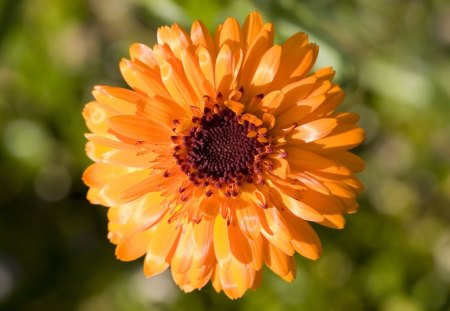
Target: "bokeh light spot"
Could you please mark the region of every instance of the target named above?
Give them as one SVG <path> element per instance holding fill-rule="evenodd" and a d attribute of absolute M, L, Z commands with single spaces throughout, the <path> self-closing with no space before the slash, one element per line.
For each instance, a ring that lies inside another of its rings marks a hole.
<path fill-rule="evenodd" d="M 52 144 L 50 138 L 39 123 L 34 122 L 30 120 L 20 119 L 16 119 L 7 124 L 3 136 L 3 141 L 7 150 L 14 156 L 20 159 L 28 162 L 32 164 L 38 164 L 44 162 L 50 154 Z"/>

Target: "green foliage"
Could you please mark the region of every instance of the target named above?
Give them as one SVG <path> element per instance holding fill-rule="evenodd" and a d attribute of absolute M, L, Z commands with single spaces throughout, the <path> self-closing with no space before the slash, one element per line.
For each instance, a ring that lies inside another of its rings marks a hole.
<path fill-rule="evenodd" d="M 450 6 L 447 1 L 297 0 L 270 1 L 254 0 L 127 0 L 72 1 L 44 0 L 5 0 L 0 6 L 0 310 L 383 310 L 388 311 L 449 310 L 450 306 L 450 104 Z M 266 19 L 275 22 L 279 41 L 299 31 L 306 31 L 321 48 L 319 66 L 331 65 L 337 69 L 337 80 L 348 94 L 343 109 L 358 112 L 361 116 L 361 126 L 367 131 L 367 141 L 355 151 L 367 161 L 367 169 L 361 176 L 367 189 L 359 199 L 361 207 L 357 214 L 347 216 L 347 227 L 340 231 L 315 226 L 324 243 L 324 256 L 315 263 L 298 257 L 298 278 L 289 285 L 266 269 L 262 287 L 254 292 L 250 291 L 241 300 L 231 301 L 208 286 L 190 294 L 184 294 L 174 285 L 168 273 L 146 281 L 141 271 L 141 262 L 123 263 L 114 259 L 114 247 L 107 242 L 106 208 L 88 205 L 85 199 L 86 189 L 79 177 L 89 161 L 84 154 L 84 126 L 81 114 L 84 104 L 91 100 L 90 92 L 94 84 L 123 85 L 117 63 L 123 57 L 127 57 L 129 44 L 137 41 L 153 45 L 157 26 L 177 22 L 187 27 L 194 19 L 201 19 L 212 29 L 227 16 L 236 16 L 241 22 L 251 10 L 259 10 Z"/>

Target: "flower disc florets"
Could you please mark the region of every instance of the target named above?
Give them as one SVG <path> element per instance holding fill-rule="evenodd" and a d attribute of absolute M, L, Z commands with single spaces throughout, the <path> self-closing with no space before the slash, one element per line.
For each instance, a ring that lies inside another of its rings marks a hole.
<path fill-rule="evenodd" d="M 262 183 L 262 162 L 273 149 L 268 139 L 267 130 L 254 116 L 250 122 L 248 117 L 237 114 L 232 110 L 225 106 L 215 103 L 211 108 L 205 107 L 201 117 L 192 117 L 193 125 L 185 136 L 174 135 L 173 140 L 177 145 L 173 154 L 182 171 L 186 174 L 194 185 L 207 187 L 211 185 L 218 189 L 222 189 L 225 197 L 238 196 L 239 189 L 243 182 L 252 183 Z M 211 189 L 204 194 L 208 196 L 212 194 Z"/>

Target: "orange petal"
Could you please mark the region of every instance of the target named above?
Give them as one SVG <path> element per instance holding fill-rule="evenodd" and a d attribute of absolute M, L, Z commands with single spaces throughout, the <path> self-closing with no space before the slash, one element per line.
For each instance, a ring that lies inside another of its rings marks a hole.
<path fill-rule="evenodd" d="M 253 203 L 247 204 L 244 206 L 240 206 L 236 208 L 237 221 L 242 231 L 247 238 L 254 240 L 258 238 L 260 234 L 260 223 L 259 216 Z"/>
<path fill-rule="evenodd" d="M 220 268 L 218 264 L 214 267 L 213 271 L 212 276 L 211 278 L 213 287 L 216 291 L 216 292 L 220 292 L 222 289 L 222 287 L 219 275 L 219 270 Z"/>
<path fill-rule="evenodd" d="M 326 102 L 327 98 L 325 95 L 316 96 L 316 97 L 307 98 L 299 102 L 279 115 L 278 114 L 276 128 L 285 128 L 290 127 L 297 124 L 305 117 L 309 115 L 312 110 Z"/>
<path fill-rule="evenodd" d="M 279 211 L 279 209 L 274 206 L 264 209 L 264 213 L 270 228 L 275 234 L 277 239 L 279 239 L 287 241 L 291 240 L 291 234 L 288 227 L 286 222 L 284 219 L 284 214 Z"/>
<path fill-rule="evenodd" d="M 260 234 L 256 239 L 247 241 L 249 242 L 249 243 L 252 255 L 252 259 L 251 266 L 256 270 L 260 270 L 262 267 L 264 263 L 264 259 L 265 255 L 264 250 L 263 238 Z"/>
<path fill-rule="evenodd" d="M 317 105 L 314 103 L 312 103 L 311 108 L 311 112 L 302 122 L 309 122 L 319 118 L 326 117 L 338 107 L 342 102 L 345 96 L 345 94 L 339 86 L 335 85 L 335 86 L 325 94 L 326 98 L 326 101 Z"/>
<path fill-rule="evenodd" d="M 307 96 L 309 97 L 314 97 L 323 94 L 325 94 L 334 86 L 331 81 L 327 80 L 323 80 L 325 81 L 318 81 L 318 82 L 315 86 L 313 91 Z"/>
<path fill-rule="evenodd" d="M 302 183 L 309 189 L 328 195 L 330 194 L 330 190 L 322 183 L 312 176 L 305 172 L 301 173 L 292 173 L 290 177 L 295 178 L 298 180 Z"/>
<path fill-rule="evenodd" d="M 273 168 L 271 171 L 271 173 L 275 174 L 277 176 L 282 179 L 287 179 L 290 173 L 289 163 L 286 159 L 278 158 L 271 158 L 271 162 L 273 163 Z"/>
<path fill-rule="evenodd" d="M 112 131 L 121 135 L 127 137 L 136 141 L 140 141 L 149 143 L 154 144 L 166 144 L 171 143 L 170 137 L 172 133 L 170 129 L 166 127 L 158 125 L 147 119 L 141 117 L 135 116 L 116 116 L 108 119 L 107 123 L 110 127 Z"/>
<path fill-rule="evenodd" d="M 150 229 L 157 223 L 158 223 L 168 210 L 168 209 L 160 204 L 164 199 L 159 193 L 153 192 L 145 195 L 138 199 L 128 203 L 111 207 L 108 210 L 108 228 L 109 232 L 108 237 L 113 243 L 117 244 L 122 241 L 124 241 L 136 233 Z"/>
<path fill-rule="evenodd" d="M 295 130 L 292 135 L 289 136 L 289 139 L 300 140 L 306 143 L 320 139 L 328 135 L 338 124 L 336 119 L 332 118 L 324 118 L 320 119 L 307 123 L 303 124 L 295 128 Z"/>
<path fill-rule="evenodd" d="M 134 144 L 130 144 L 120 141 L 117 140 L 113 135 L 109 134 L 107 135 L 112 137 L 111 138 L 107 138 L 107 137 L 101 135 L 91 134 L 85 134 L 86 138 L 90 141 L 96 144 L 107 147 L 117 149 L 129 149 L 138 150 L 136 146 Z"/>
<path fill-rule="evenodd" d="M 169 224 L 168 220 L 169 214 L 158 224 L 153 233 L 153 237 L 150 241 L 144 263 L 144 274 L 148 277 L 158 274 L 166 270 L 177 245 L 180 234 L 180 228 L 174 224 Z"/>
<path fill-rule="evenodd" d="M 251 249 L 249 243 L 247 239 L 243 234 L 238 225 L 230 224 L 228 227 L 228 235 L 230 242 L 230 249 L 232 254 L 234 258 L 243 263 L 249 264 L 252 260 Z"/>
<path fill-rule="evenodd" d="M 151 239 L 153 238 L 153 234 L 152 230 L 146 230 L 141 232 L 138 232 L 130 237 L 125 241 L 121 241 L 116 249 L 116 257 L 121 260 L 125 261 L 129 261 L 134 260 L 142 256 L 146 253 Z"/>
<path fill-rule="evenodd" d="M 215 221 L 203 218 L 201 222 L 197 224 L 193 227 L 193 243 L 195 252 L 194 256 L 194 260 L 198 263 L 198 268 L 204 265 L 208 258 L 208 255 L 213 248 L 213 240 L 212 240 L 214 233 Z"/>
<path fill-rule="evenodd" d="M 284 95 L 284 101 L 278 105 L 277 109 L 272 114 L 279 115 L 285 112 L 290 108 L 292 108 L 293 103 L 298 104 L 301 100 L 305 99 L 314 87 L 317 82 L 317 78 L 315 76 L 311 76 L 295 82 L 283 86 L 281 89 Z M 304 107 L 307 113 L 311 111 L 311 109 Z M 303 112 L 301 115 L 304 116 Z"/>
<path fill-rule="evenodd" d="M 211 57 L 215 60 L 216 51 L 216 47 L 212 37 L 209 32 L 205 25 L 200 21 L 196 20 L 192 25 L 191 32 L 191 39 L 194 45 L 201 46 L 211 53 Z"/>
<path fill-rule="evenodd" d="M 216 84 L 215 81 L 214 63 L 215 59 L 206 48 L 201 45 L 197 47 L 196 54 L 200 68 L 206 80 L 213 84 L 212 85 L 214 88 Z"/>
<path fill-rule="evenodd" d="M 169 209 L 162 205 L 164 198 L 159 192 L 151 192 L 131 202 L 114 207 L 108 209 L 108 218 L 110 223 L 115 222 L 128 223 L 141 230 L 147 229 L 152 227 L 159 222 Z"/>
<path fill-rule="evenodd" d="M 267 23 L 248 49 L 247 50 L 243 61 L 240 79 L 240 85 L 244 86 L 244 91 L 250 87 L 250 83 L 258 67 L 259 62 L 266 51 L 272 47 L 274 38 L 274 33 L 273 24 Z M 245 91 L 243 101 L 248 100 L 257 94 L 250 93 Z"/>
<path fill-rule="evenodd" d="M 193 245 L 193 241 L 192 234 L 193 226 L 192 222 L 185 225 L 181 231 L 180 238 L 173 256 L 171 262 L 171 268 L 173 272 L 180 273 L 185 273 L 190 269 L 192 262 L 194 252 Z"/>
<path fill-rule="evenodd" d="M 241 44 L 241 29 L 238 22 L 235 18 L 229 17 L 225 21 L 222 25 L 220 25 L 218 30 L 217 30 L 215 35 L 216 43 L 219 48 L 222 48 L 223 45 L 228 44 L 228 45 L 233 44 L 231 45 L 237 44 L 239 47 Z"/>
<path fill-rule="evenodd" d="M 139 197 L 147 193 L 156 191 L 161 190 L 162 186 L 163 178 L 163 173 L 161 172 L 150 174 L 147 170 L 147 174 L 137 182 L 127 187 L 123 187 L 119 193 L 119 199 L 125 202 L 130 201 Z M 166 178 L 171 178 L 170 176 Z"/>
<path fill-rule="evenodd" d="M 271 243 L 280 250 L 287 255 L 291 256 L 295 254 L 295 251 L 291 244 L 290 240 L 284 240 L 279 238 L 275 235 L 271 235 L 269 234 L 264 230 L 261 231 L 265 239 Z"/>
<path fill-rule="evenodd" d="M 315 260 L 321 256 L 322 248 L 320 240 L 316 233 L 306 221 L 286 215 L 285 219 L 286 219 L 289 229 L 292 234 L 292 240 L 291 242 L 294 248 L 298 253 L 307 258 Z"/>
<path fill-rule="evenodd" d="M 281 64 L 277 79 L 278 83 L 272 87 L 279 87 L 283 81 L 283 83 L 290 82 L 301 79 L 303 77 L 309 72 L 314 64 L 318 53 L 318 47 L 314 44 L 308 44 L 308 38 L 306 34 L 302 33 L 297 33 L 284 42 L 282 48 L 283 52 L 281 58 Z"/>
<path fill-rule="evenodd" d="M 172 51 L 177 58 L 180 58 L 181 51 L 187 48 L 191 44 L 190 39 L 186 32 L 177 24 L 173 24 L 171 27 L 167 26 L 163 26 L 158 28 L 157 33 L 157 38 L 158 44 L 162 45 L 166 44 L 169 45 Z"/>
<path fill-rule="evenodd" d="M 345 184 L 342 182 L 335 181 L 331 182 L 323 182 L 333 195 L 344 198 L 346 198 L 354 200 L 356 196 L 355 192 L 349 187 Z"/>
<path fill-rule="evenodd" d="M 215 95 L 214 89 L 212 83 L 206 80 L 200 67 L 199 63 L 192 50 L 185 49 L 181 53 L 181 59 L 184 69 L 187 78 L 195 92 L 197 97 L 201 98 L 206 95 L 212 97 Z"/>
<path fill-rule="evenodd" d="M 244 47 L 245 50 L 249 48 L 252 44 L 261 31 L 264 25 L 263 22 L 261 15 L 257 12 L 251 12 L 247 17 L 243 25 L 243 35 L 244 39 L 243 42 L 245 46 Z"/>
<path fill-rule="evenodd" d="M 262 107 L 268 110 L 267 111 L 271 113 L 276 112 L 283 101 L 285 96 L 283 92 L 279 90 L 277 90 L 271 92 L 264 96 L 264 97 L 261 101 L 261 107 Z"/>
<path fill-rule="evenodd" d="M 276 74 L 280 64 L 281 46 L 275 45 L 265 52 L 260 61 L 258 65 L 254 75 L 251 81 L 251 85 L 255 87 L 255 92 L 257 93 L 263 90 L 265 86 L 272 82 Z"/>
<path fill-rule="evenodd" d="M 347 151 L 341 151 L 339 152 L 335 152 L 328 154 L 327 153 L 327 157 L 333 160 L 341 163 L 352 170 L 355 173 L 363 171 L 365 168 L 365 163 L 363 159 L 352 153 Z"/>
<path fill-rule="evenodd" d="M 129 50 L 132 62 L 133 61 L 139 61 L 147 66 L 151 69 L 154 70 L 158 71 L 159 69 L 157 61 L 151 48 L 143 44 L 137 43 L 133 43 L 135 44 L 132 44 Z"/>
<path fill-rule="evenodd" d="M 296 267 L 295 262 L 292 256 L 287 255 L 279 249 L 271 244 L 270 242 L 266 242 L 266 257 L 265 261 L 267 266 L 275 273 L 287 282 L 291 282 L 295 278 L 296 274 Z"/>
<path fill-rule="evenodd" d="M 274 204 L 279 208 L 285 208 L 292 212 L 296 216 L 303 219 L 316 222 L 324 220 L 324 216 L 312 207 L 301 200 L 301 198 L 297 199 L 285 194 L 277 188 L 274 188 L 271 194 L 271 198 Z"/>
<path fill-rule="evenodd" d="M 205 196 L 200 197 L 202 198 L 198 198 L 198 209 L 204 214 L 209 216 L 214 217 L 218 214 L 218 211 L 220 207 L 220 203 L 217 198 L 217 197 L 213 196 L 209 197 Z"/>
<path fill-rule="evenodd" d="M 348 168 L 338 163 L 320 155 L 316 153 L 301 149 L 290 146 L 286 146 L 285 149 L 288 154 L 287 159 L 292 169 L 295 169 L 301 171 L 320 171 L 320 172 L 338 175 L 351 175 L 352 173 Z M 315 142 L 322 141 L 319 140 Z"/>
<path fill-rule="evenodd" d="M 217 56 L 215 68 L 215 82 L 217 91 L 222 93 L 225 98 L 227 97 L 231 89 L 235 88 L 236 75 L 239 70 L 242 59 L 242 50 L 236 48 L 226 43 L 221 48 Z"/>
<path fill-rule="evenodd" d="M 317 69 L 313 74 L 313 76 L 317 77 L 319 81 L 328 80 L 332 80 L 335 74 L 335 72 L 332 67 L 325 67 L 323 68 Z"/>
<path fill-rule="evenodd" d="M 342 124 L 356 124 L 359 120 L 360 119 L 359 115 L 355 113 L 345 112 L 340 112 L 342 113 L 337 113 L 335 116 L 339 123 Z"/>
<path fill-rule="evenodd" d="M 219 276 L 222 288 L 227 296 L 232 299 L 236 299 L 242 297 L 249 287 L 250 288 L 253 284 L 255 274 L 254 270 L 248 265 L 240 262 L 233 259 L 228 269 L 218 266 L 219 272 Z"/>
<path fill-rule="evenodd" d="M 122 75 L 128 84 L 134 89 L 140 91 L 144 93 L 149 97 L 153 97 L 158 95 L 163 97 L 170 98 L 164 86 L 161 82 L 160 76 L 157 72 L 150 70 L 145 66 L 139 64 L 125 59 L 122 59 L 120 63 L 120 68 Z"/>
<path fill-rule="evenodd" d="M 167 128 L 171 128 L 174 126 L 173 121 L 177 119 L 180 119 L 186 116 L 185 111 L 178 105 L 174 102 L 168 99 L 161 97 L 156 97 L 152 98 L 147 98 L 143 99 L 138 102 L 138 115 L 143 117 L 154 122 L 158 123 Z"/>
<path fill-rule="evenodd" d="M 133 114 L 136 112 L 136 108 L 135 104 L 144 97 L 143 95 L 138 93 L 131 90 L 116 87 L 102 86 L 95 86 L 92 93 L 96 100 L 102 104 L 107 106 L 113 111 L 117 114 Z"/>
<path fill-rule="evenodd" d="M 149 168 L 151 162 L 156 159 L 157 155 L 151 152 L 150 153 L 142 154 L 135 150 L 129 149 L 124 150 L 113 150 L 106 152 L 102 155 L 101 160 L 106 163 L 127 167 L 140 168 Z"/>
<path fill-rule="evenodd" d="M 129 171 L 128 168 L 115 166 L 113 165 L 102 163 L 94 163 L 89 166 L 84 172 L 82 178 L 85 184 L 90 187 L 101 187 L 110 181 L 121 176 L 125 174 Z"/>
<path fill-rule="evenodd" d="M 94 133 L 99 134 L 107 135 L 108 127 L 106 123 L 107 118 L 114 114 L 109 111 L 103 106 L 97 102 L 89 102 L 84 108 L 82 114 L 86 122 L 86 124 L 90 131 Z"/>
<path fill-rule="evenodd" d="M 326 217 L 326 215 L 333 215 L 340 214 L 344 213 L 344 207 L 338 199 L 333 196 L 327 195 L 322 194 L 322 193 L 311 190 L 307 190 L 302 192 L 301 200 L 306 204 L 312 207 L 320 213 Z"/>
<path fill-rule="evenodd" d="M 107 203 L 108 206 L 113 206 L 125 203 L 131 200 L 127 199 L 129 198 L 124 199 L 122 195 L 123 191 L 130 188 L 133 188 L 147 178 L 150 173 L 150 170 L 143 169 L 141 170 L 133 171 L 129 173 L 124 174 L 117 178 L 111 180 L 103 186 L 99 194 L 103 200 Z M 146 192 L 142 192 L 139 196 L 142 196 L 151 190 Z M 137 198 L 138 196 L 133 197 Z"/>
<path fill-rule="evenodd" d="M 264 128 L 268 130 L 272 129 L 274 126 L 276 121 L 274 116 L 270 113 L 264 113 L 262 119 Z"/>
<path fill-rule="evenodd" d="M 102 162 L 102 158 L 104 154 L 115 149 L 113 149 L 109 147 L 94 143 L 95 142 L 88 141 L 85 146 L 85 150 L 86 154 L 89 158 L 95 162 Z"/>
<path fill-rule="evenodd" d="M 311 143 L 311 147 L 314 150 L 319 150 L 324 153 L 334 152 L 339 151 L 343 151 L 354 148 L 363 142 L 365 138 L 364 130 L 360 128 L 355 125 L 340 125 L 338 128 L 339 131 L 335 133 L 332 133 L 326 137 L 322 138 Z"/>
<path fill-rule="evenodd" d="M 214 242 L 214 250 L 218 263 L 221 268 L 226 269 L 230 266 L 232 257 L 228 227 L 226 220 L 219 215 L 215 218 L 213 244 Z"/>
<path fill-rule="evenodd" d="M 183 273 L 178 273 L 172 269 L 171 270 L 172 275 L 175 282 L 179 285 L 182 290 L 186 292 L 190 292 L 195 289 L 199 289 L 206 285 L 209 280 L 210 280 L 212 272 L 212 266 L 206 274 L 202 272 L 200 272 L 206 276 L 199 278 L 196 277 L 199 273 L 198 274 L 199 268 L 191 267 L 187 272 Z"/>
<path fill-rule="evenodd" d="M 336 229 L 340 229 L 344 228 L 345 224 L 345 220 L 344 216 L 340 214 L 335 214 L 337 215 L 325 215 L 325 219 L 321 222 L 318 222 L 318 224 L 328 227 Z"/>
<path fill-rule="evenodd" d="M 193 90 L 188 82 L 181 65 L 181 63 L 177 63 L 174 59 L 170 59 L 162 62 L 160 66 L 161 70 L 161 77 L 163 82 L 174 101 L 184 109 L 189 111 L 189 107 L 197 104 L 198 100 Z"/>
<path fill-rule="evenodd" d="M 207 284 L 207 283 L 210 279 L 212 275 L 213 269 L 213 264 L 205 266 L 198 268 L 196 266 L 192 266 L 190 270 L 188 272 L 188 276 L 193 287 L 197 288 L 201 288 Z"/>
<path fill-rule="evenodd" d="M 261 269 L 255 272 L 255 276 L 253 284 L 251 288 L 255 290 L 260 287 L 261 283 L 262 283 L 263 273 L 263 269 Z"/>
<path fill-rule="evenodd" d="M 235 114 L 239 116 L 240 115 L 244 112 L 246 106 L 239 102 L 231 100 L 226 100 L 224 103 L 226 107 L 233 111 Z"/>

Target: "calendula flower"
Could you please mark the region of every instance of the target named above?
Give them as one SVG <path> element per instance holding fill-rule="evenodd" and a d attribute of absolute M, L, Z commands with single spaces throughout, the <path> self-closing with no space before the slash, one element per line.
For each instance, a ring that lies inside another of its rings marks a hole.
<path fill-rule="evenodd" d="M 106 86 L 96 86 L 93 93 L 96 100 L 87 104 L 83 112 L 89 131 L 86 152 L 95 163 L 87 168 L 83 177 L 89 187 L 88 198 L 91 203 L 108 206 L 109 240 L 117 245 L 116 256 L 125 262 L 145 255 L 144 272 L 149 278 L 170 268 L 174 281 L 186 292 L 202 288 L 211 280 L 216 291 L 223 291 L 232 299 L 240 297 L 249 289 L 259 286 L 264 264 L 286 281 L 294 280 L 296 274 L 295 253 L 314 260 L 321 255 L 321 242 L 309 222 L 340 229 L 344 226 L 343 214 L 355 212 L 358 206 L 354 199 L 363 187 L 354 174 L 364 169 L 364 162 L 348 150 L 361 143 L 364 135 L 355 113 L 334 112 L 345 96 L 341 88 L 332 82 L 334 71 L 329 67 L 310 73 L 318 52 L 318 47 L 309 42 L 306 33 L 295 34 L 282 44 L 274 44 L 274 29 L 271 23 L 264 24 L 259 13 L 251 13 L 241 28 L 236 19 L 228 18 L 212 36 L 200 21 L 194 22 L 189 34 L 178 25 L 160 27 L 157 32 L 157 44 L 151 48 L 142 44 L 133 44 L 130 49 L 131 60 L 123 59 L 120 63 L 121 74 L 133 90 Z"/>

